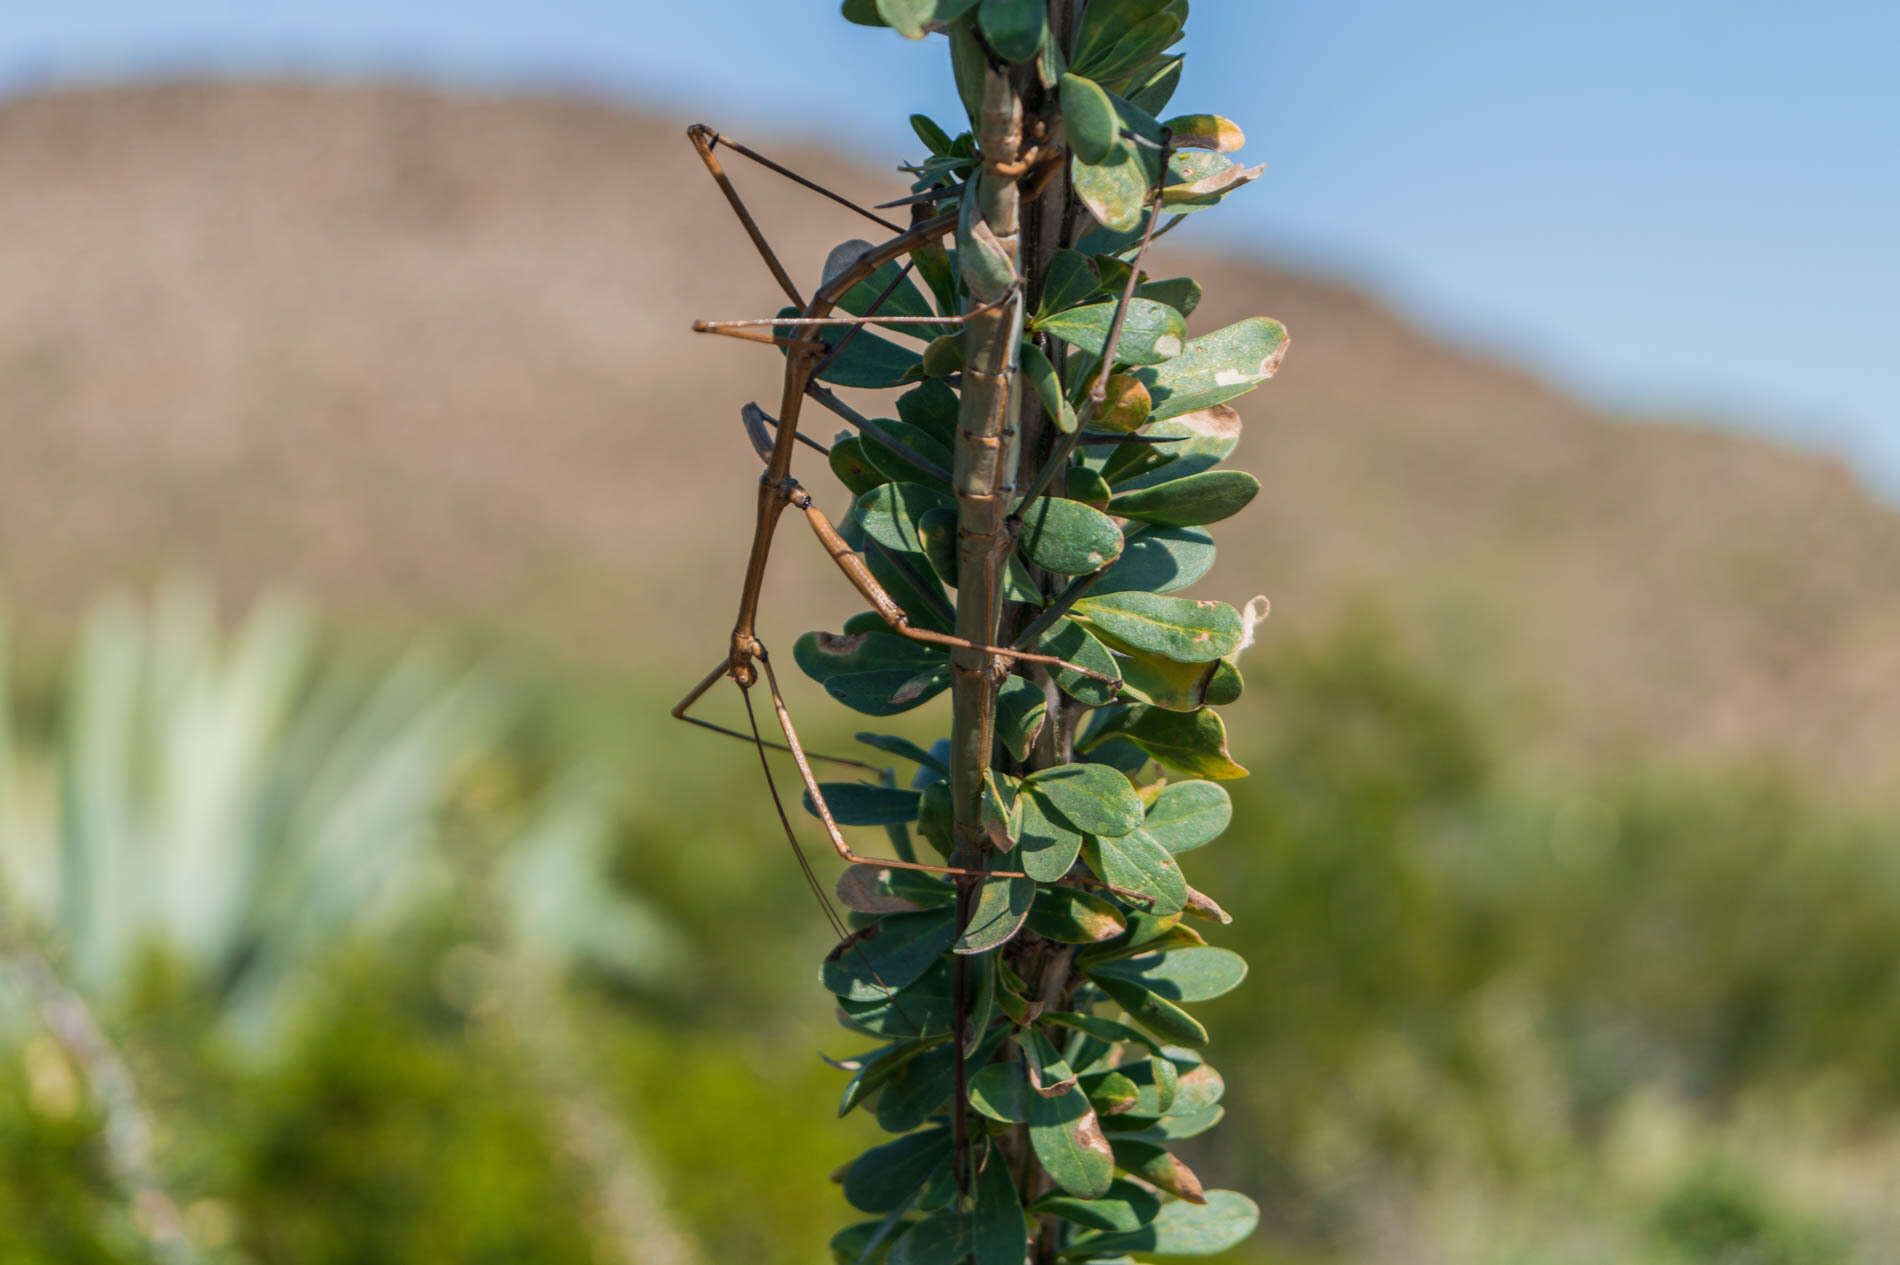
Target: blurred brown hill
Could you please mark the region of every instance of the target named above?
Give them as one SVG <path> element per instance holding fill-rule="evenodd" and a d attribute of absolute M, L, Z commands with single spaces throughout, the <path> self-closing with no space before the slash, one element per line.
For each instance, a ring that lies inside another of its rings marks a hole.
<path fill-rule="evenodd" d="M 29 635 L 52 638 L 99 588 L 192 565 L 234 595 L 279 580 L 370 624 L 456 619 L 619 668 L 657 662 L 680 676 L 722 654 L 758 469 L 735 421 L 742 401 L 772 396 L 776 359 L 764 349 L 689 334 L 691 317 L 769 315 L 776 293 L 672 120 L 570 99 L 449 95 L 407 87 L 180 83 L 42 94 L 0 104 L 0 591 Z M 1176 257 L 1161 266 L 1198 274 L 1212 297 L 1197 324 L 1263 311 L 1287 321 L 1295 341 L 1281 378 L 1248 400 L 1243 465 L 1262 474 L 1266 492 L 1224 535 L 1229 548 L 1210 590 L 1229 600 L 1273 596 L 1272 636 L 1321 636 L 1347 605 L 1371 598 L 1428 659 L 1487 687 L 1524 728 L 1586 755 L 1655 748 L 1716 759 L 1781 748 L 1844 785 L 1877 788 L 1900 766 L 1900 522 L 1839 464 L 1729 433 L 1618 423 L 1510 368 L 1450 348 L 1354 290 L 1264 262 Z M 841 620 L 856 604 L 788 522 L 769 637 Z M 858 224 L 826 203 L 743 170 L 802 277 Z M 903 192 L 900 180 L 790 146 L 785 157 L 866 198 Z M 839 491 L 813 462 L 808 478 L 835 506 Z"/>

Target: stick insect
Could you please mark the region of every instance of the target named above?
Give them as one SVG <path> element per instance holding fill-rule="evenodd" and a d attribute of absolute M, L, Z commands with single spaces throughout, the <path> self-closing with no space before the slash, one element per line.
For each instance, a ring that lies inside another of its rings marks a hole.
<path fill-rule="evenodd" d="M 876 302 L 864 317 L 835 314 L 840 299 L 885 264 L 899 260 L 955 231 L 956 212 L 930 214 L 931 202 L 913 202 L 913 224 L 907 229 L 702 124 L 693 125 L 687 135 L 777 283 L 799 311 L 798 317 L 695 322 L 695 330 L 779 346 L 787 351 L 777 420 L 750 405 L 743 416 L 766 465 L 760 479 L 755 526 L 728 652 L 672 710 L 674 718 L 751 742 L 759 749 L 789 753 L 832 847 L 846 864 L 918 871 L 963 879 L 1024 878 L 1027 874 L 863 856 L 850 847 L 826 802 L 811 766 L 815 759 L 870 770 L 864 762 L 815 755 L 804 748 L 780 690 L 768 650 L 756 631 L 764 579 L 779 520 L 788 508 L 800 510 L 826 554 L 893 633 L 918 642 L 977 651 L 1007 662 L 1040 664 L 1112 684 L 1112 679 L 1090 668 L 1016 646 L 986 645 L 915 624 L 790 471 L 796 443 L 812 441 L 798 430 L 804 400 L 814 398 L 858 426 L 865 421 L 815 381 L 818 375 L 854 332 L 870 323 L 960 324 L 968 314 L 913 318 L 879 315 Z M 723 146 L 893 232 L 826 280 L 808 299 L 802 296 L 721 164 L 717 150 Z M 747 711 L 750 733 L 691 716 L 691 709 L 723 678 L 737 685 Z M 764 740 L 749 692 L 762 682 L 785 741 Z M 797 842 L 767 765 L 767 779 L 788 837 Z M 835 347 L 815 336 L 828 326 L 849 330 Z M 776 426 L 769 447 L 763 442 L 767 426 Z"/>
<path fill-rule="evenodd" d="M 811 768 L 815 759 L 877 772 L 865 762 L 808 753 L 800 740 L 757 627 L 764 578 L 777 525 L 787 508 L 800 510 L 826 554 L 893 633 L 918 642 L 981 653 L 993 664 L 1037 664 L 1117 686 L 1115 679 L 1082 665 L 1023 648 L 1051 619 L 1048 611 L 1011 645 L 991 645 L 916 625 L 790 471 L 797 443 L 823 449 L 798 429 L 805 399 L 815 399 L 875 440 L 875 429 L 816 382 L 819 374 L 867 324 L 948 326 L 1021 297 L 1021 281 L 1000 299 L 946 316 L 881 316 L 878 311 L 911 269 L 914 259 L 860 316 L 834 313 L 846 295 L 881 268 L 933 245 L 956 229 L 958 213 L 935 208 L 961 192 L 956 187 L 935 188 L 878 209 L 908 204 L 912 223 L 905 228 L 700 123 L 687 130 L 696 151 L 797 316 L 695 323 L 694 329 L 780 347 L 786 354 L 777 419 L 750 404 L 741 415 L 764 464 L 745 576 L 727 652 L 672 710 L 675 718 L 754 744 L 782 828 L 811 889 L 841 940 L 853 943 L 804 854 L 772 775 L 767 750 L 789 754 L 827 838 L 846 865 L 920 871 L 957 880 L 959 925 L 967 920 L 975 882 L 1031 877 L 1020 871 L 979 868 L 983 857 L 954 853 L 946 865 L 862 856 L 847 842 Z M 892 236 L 834 267 L 809 299 L 801 294 L 719 161 L 720 147 L 746 158 L 878 224 Z M 968 1003 L 963 960 L 958 960 L 953 1040 L 957 1046 L 954 1168 L 959 1188 L 968 1193 L 969 1143 L 963 1126 Z M 1089 398 L 1099 406 L 1146 250 L 1160 218 L 1160 180 L 1156 180 L 1146 231 L 1134 259 Z M 690 710 L 723 678 L 734 682 L 742 698 L 749 730 L 738 730 L 692 715 Z M 1028 500 L 1041 495 L 1082 437 L 1080 427 L 1059 446 L 1031 484 Z M 761 683 L 766 690 L 784 742 L 766 740 L 750 692 Z M 1047 171 L 1024 169 L 1025 179 L 1047 178 Z M 844 329 L 836 344 L 825 342 L 826 331 Z M 1139 902 L 1141 894 L 1110 889 Z"/>

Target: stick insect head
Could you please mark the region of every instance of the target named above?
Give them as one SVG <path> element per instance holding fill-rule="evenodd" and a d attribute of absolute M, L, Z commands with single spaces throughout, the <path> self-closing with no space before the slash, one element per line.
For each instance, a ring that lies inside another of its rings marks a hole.
<path fill-rule="evenodd" d="M 773 453 L 774 441 L 771 429 L 777 425 L 756 402 L 750 402 L 743 406 L 741 414 L 742 424 L 749 440 L 762 461 L 769 462 Z"/>

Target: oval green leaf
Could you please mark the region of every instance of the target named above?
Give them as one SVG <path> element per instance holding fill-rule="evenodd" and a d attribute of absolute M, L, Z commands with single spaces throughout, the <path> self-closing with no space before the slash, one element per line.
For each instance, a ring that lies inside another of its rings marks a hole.
<path fill-rule="evenodd" d="M 1047 939 L 1070 944 L 1094 944 L 1113 939 L 1126 929 L 1126 920 L 1114 904 L 1095 894 L 1065 887 L 1042 887 L 1036 893 L 1026 923 L 1030 930 Z"/>
<path fill-rule="evenodd" d="M 1137 1231 L 1093 1236 L 1072 1245 L 1071 1252 L 1097 1259 L 1131 1253 L 1201 1256 L 1221 1253 L 1245 1241 L 1257 1228 L 1260 1211 L 1251 1199 L 1235 1191 L 1217 1190 L 1204 1193 L 1205 1203 L 1177 1202 L 1163 1206 L 1153 1223 Z"/>
<path fill-rule="evenodd" d="M 1185 345 L 1185 320 L 1177 310 L 1153 299 L 1131 298 L 1115 353 L 1116 364 L 1155 365 L 1181 354 Z M 1116 300 L 1082 306 L 1039 319 L 1035 327 L 1097 357 L 1104 353 L 1120 301 Z"/>
<path fill-rule="evenodd" d="M 1096 1116 L 1078 1087 L 1056 1098 L 1047 1098 L 1033 1092 L 1024 1093 L 1031 1144 L 1045 1171 L 1066 1193 L 1091 1200 L 1106 1194 L 1113 1179 L 1114 1157 Z"/>
<path fill-rule="evenodd" d="M 1083 597 L 1073 604 L 1071 615 L 1099 633 L 1104 633 L 1135 650 L 1149 652 L 1180 663 L 1208 663 L 1225 657 L 1238 649 L 1243 633 L 1241 616 L 1233 606 L 1211 600 L 1182 598 L 1141 591 L 1127 591 L 1115 594 Z"/>
<path fill-rule="evenodd" d="M 1184 588 L 1204 577 L 1216 559 L 1216 548 L 1210 534 L 1198 527 L 1164 527 L 1135 525 L 1126 537 L 1121 557 L 1089 589 L 1091 597 L 1102 597 L 1116 593 L 1138 591 L 1165 593 Z"/>
<path fill-rule="evenodd" d="M 1221 521 L 1244 509 L 1259 492 L 1260 484 L 1254 476 L 1240 471 L 1210 470 L 1119 495 L 1109 504 L 1109 512 L 1127 518 L 1138 519 L 1166 526 L 1197 526 Z"/>
<path fill-rule="evenodd" d="M 1073 74 L 1065 74 L 1059 82 L 1059 97 L 1065 131 L 1073 151 L 1083 162 L 1100 163 L 1108 158 L 1119 134 L 1119 119 L 1106 92 L 1092 80 Z"/>
<path fill-rule="evenodd" d="M 1268 318 L 1256 316 L 1188 342 L 1181 355 L 1159 366 L 1140 371 L 1154 401 L 1154 417 L 1158 420 L 1208 408 L 1248 393 L 1276 372 L 1289 346 L 1286 327 Z"/>
<path fill-rule="evenodd" d="M 909 1135 L 870 1149 L 856 1158 L 846 1170 L 843 1181 L 844 1196 L 852 1206 L 866 1213 L 888 1213 L 900 1207 L 950 1153 L 951 1135 L 946 1127 Z"/>
<path fill-rule="evenodd" d="M 937 911 L 885 916 L 871 928 L 834 947 L 821 964 L 820 978 L 827 990 L 847 1001 L 872 1002 L 884 1000 L 920 979 L 956 939 L 954 911 Z"/>
<path fill-rule="evenodd" d="M 1179 912 L 1187 902 L 1187 887 L 1178 864 L 1165 848 L 1138 829 L 1118 837 L 1092 838 L 1085 842 L 1085 858 L 1098 877 L 1115 887 L 1142 893 L 1150 898 L 1149 912 L 1162 916 Z"/>
<path fill-rule="evenodd" d="M 1229 755 L 1224 723 L 1211 707 L 1187 713 L 1137 705 L 1113 727 L 1113 732 L 1127 738 L 1156 760 L 1183 773 L 1216 781 L 1234 780 L 1248 775 Z"/>
<path fill-rule="evenodd" d="M 1169 783 L 1148 807 L 1143 828 L 1148 835 L 1176 855 L 1203 846 L 1216 838 L 1226 830 L 1232 819 L 1232 800 L 1226 788 L 1204 779 Z"/>
<path fill-rule="evenodd" d="M 1046 495 L 1019 509 L 1022 525 L 1019 546 L 1024 556 L 1038 567 L 1064 575 L 1084 575 L 1105 567 L 1119 557 L 1124 540 L 1120 527 L 1104 513 L 1078 501 Z"/>
<path fill-rule="evenodd" d="M 1024 779 L 1024 791 L 1061 820 L 1087 834 L 1102 836 L 1124 835 L 1138 828 L 1143 818 L 1142 803 L 1125 775 L 1107 766 L 1096 764 L 1067 764 L 1033 772 Z"/>
<path fill-rule="evenodd" d="M 1210 1000 L 1229 992 L 1243 981 L 1247 973 L 1247 965 L 1240 955 L 1229 950 L 1210 946 L 1184 949 L 1158 954 L 1147 954 L 1095 963 L 1087 968 L 1091 978 L 1124 980 L 1166 999 L 1180 1003 L 1192 1003 Z"/>

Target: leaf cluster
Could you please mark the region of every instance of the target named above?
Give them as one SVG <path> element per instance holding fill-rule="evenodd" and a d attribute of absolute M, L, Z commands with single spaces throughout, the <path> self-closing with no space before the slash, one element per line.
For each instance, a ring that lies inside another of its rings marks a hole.
<path fill-rule="evenodd" d="M 973 131 L 912 117 L 926 155 L 907 166 L 919 204 L 961 211 L 955 245 L 918 251 L 910 272 L 888 264 L 844 297 L 844 312 L 919 320 L 821 332 L 833 350 L 820 378 L 837 386 L 897 392 L 889 409 L 831 447 L 830 467 L 854 498 L 839 531 L 918 627 L 950 631 L 959 581 L 958 504 L 950 481 L 967 347 L 951 317 L 1029 286 L 1018 354 L 1024 396 L 1049 424 L 1024 460 L 1003 597 L 1017 645 L 1074 666 L 1058 669 L 1016 661 L 997 698 L 998 751 L 981 796 L 989 873 L 963 906 L 950 879 L 903 869 L 850 869 L 838 885 L 854 931 L 820 965 L 842 1026 L 873 1044 L 849 1060 L 840 1111 L 868 1110 L 894 1137 L 840 1171 L 846 1199 L 865 1216 L 831 1243 L 842 1265 L 1022 1265 L 1032 1229 L 1068 1263 L 1221 1252 L 1252 1233 L 1258 1210 L 1240 1193 L 1207 1189 L 1172 1149 L 1220 1121 L 1224 1081 L 1200 1053 L 1210 1038 L 1192 1008 L 1238 986 L 1247 966 L 1196 928 L 1227 916 L 1184 877 L 1180 857 L 1215 840 L 1232 816 L 1224 781 L 1240 777 L 1218 709 L 1243 693 L 1238 654 L 1251 641 L 1251 616 L 1223 602 L 1184 595 L 1216 558 L 1210 526 L 1243 510 L 1260 490 L 1254 476 L 1225 467 L 1243 427 L 1230 403 L 1274 374 L 1288 340 L 1279 322 L 1256 317 L 1192 338 L 1187 327 L 1202 295 L 1192 278 L 1146 276 L 1141 245 L 1258 176 L 1227 156 L 1244 140 L 1235 124 L 1212 114 L 1161 118 L 1179 81 L 1186 0 L 1094 0 L 1067 40 L 1055 37 L 1044 0 L 845 0 L 845 17 L 917 39 L 942 32 L 969 116 L 977 118 L 987 67 L 1015 67 L 1060 146 L 1078 226 L 1023 279 L 968 197 L 981 164 Z M 896 635 L 871 611 L 797 641 L 796 663 L 842 705 L 877 718 L 920 708 L 952 686 L 949 652 Z M 866 745 L 911 767 L 819 787 L 838 824 L 883 829 L 900 860 L 947 861 L 953 850 L 947 740 L 927 749 L 895 736 L 865 733 Z M 973 1176 L 960 1190 L 952 1140 L 966 1099 Z M 953 1032 L 957 975 L 967 979 L 970 1021 Z M 835 251 L 828 273 L 864 251 L 856 241 Z"/>

